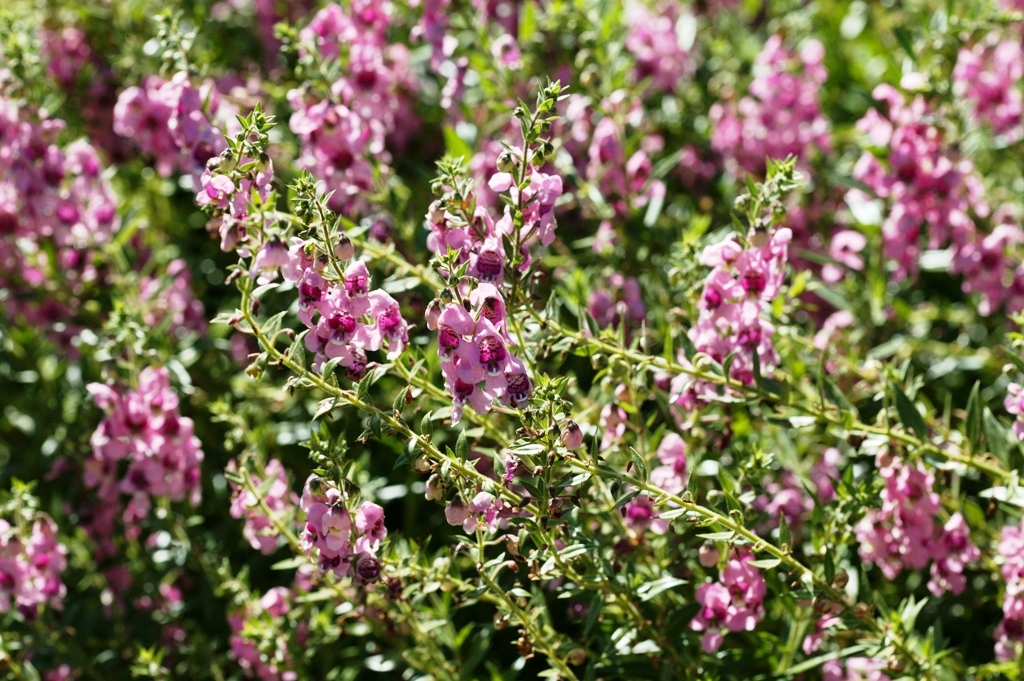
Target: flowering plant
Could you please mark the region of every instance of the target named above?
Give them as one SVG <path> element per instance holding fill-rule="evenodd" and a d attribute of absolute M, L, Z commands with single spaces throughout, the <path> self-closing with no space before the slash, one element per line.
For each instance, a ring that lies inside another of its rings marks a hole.
<path fill-rule="evenodd" d="M 1024 669 L 1024 333 L 1024 171 L 1015 160 L 1024 142 L 1024 4 L 1014 1 L 634 0 L 630 3 L 450 0 L 203 0 L 174 4 L 10 1 L 0 8 L 0 676 L 15 679 L 567 679 L 1018 679 Z"/>

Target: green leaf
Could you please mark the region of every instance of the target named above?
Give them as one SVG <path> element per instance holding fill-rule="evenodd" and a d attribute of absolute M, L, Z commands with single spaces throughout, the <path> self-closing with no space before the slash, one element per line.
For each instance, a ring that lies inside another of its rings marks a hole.
<path fill-rule="evenodd" d="M 637 471 L 637 475 L 642 482 L 647 482 L 647 474 L 648 474 L 646 465 L 639 453 L 631 446 L 629 450 L 632 462 Z"/>
<path fill-rule="evenodd" d="M 990 409 L 986 407 L 983 412 L 983 425 L 986 439 L 989 451 L 1001 461 L 1005 464 L 1009 465 L 1009 446 L 1006 431 L 998 421 Z"/>
<path fill-rule="evenodd" d="M 976 454 L 981 450 L 982 430 L 982 413 L 979 394 L 980 386 L 980 382 L 976 382 L 971 391 L 968 401 L 966 411 L 965 426 L 967 439 L 970 445 L 970 452 L 972 456 Z"/>
<path fill-rule="evenodd" d="M 822 387 L 827 400 L 840 409 L 841 412 L 845 411 L 856 415 L 856 410 L 836 384 L 828 377 L 822 375 Z"/>
<path fill-rule="evenodd" d="M 455 128 L 448 126 L 443 126 L 443 135 L 446 147 L 449 154 L 454 157 L 461 157 L 467 159 L 473 156 L 472 150 L 469 144 L 459 136 Z"/>
<path fill-rule="evenodd" d="M 916 58 L 910 34 L 903 26 L 896 26 L 893 30 L 896 38 L 903 48 L 911 58 L 911 59 L 916 61 Z"/>
<path fill-rule="evenodd" d="M 914 404 L 898 385 L 892 383 L 892 388 L 895 398 L 897 410 L 901 421 L 906 428 L 914 431 L 922 442 L 927 440 L 927 428 L 924 420 Z"/>
<path fill-rule="evenodd" d="M 758 568 L 768 570 L 776 568 L 782 561 L 776 558 L 772 558 L 770 559 L 765 559 L 750 561 L 748 564 Z"/>
<path fill-rule="evenodd" d="M 329 414 L 336 405 L 338 398 L 332 397 L 321 400 L 313 417 L 314 421 L 318 419 L 325 414 Z"/>
<path fill-rule="evenodd" d="M 786 519 L 785 514 L 781 514 L 780 517 L 779 536 L 780 544 L 786 546 L 792 546 L 791 532 Z"/>
<path fill-rule="evenodd" d="M 401 414 L 406 404 L 406 399 L 409 392 L 409 387 L 404 387 L 397 395 L 393 403 L 393 412 L 397 415 Z"/>
<path fill-rule="evenodd" d="M 459 435 L 456 444 L 455 451 L 456 457 L 462 460 L 467 460 L 469 450 L 469 445 L 465 430 L 462 430 Z"/>
<path fill-rule="evenodd" d="M 640 494 L 641 490 L 637 489 L 633 489 L 627 494 L 618 500 L 613 509 L 616 510 L 624 506 L 634 499 Z"/>

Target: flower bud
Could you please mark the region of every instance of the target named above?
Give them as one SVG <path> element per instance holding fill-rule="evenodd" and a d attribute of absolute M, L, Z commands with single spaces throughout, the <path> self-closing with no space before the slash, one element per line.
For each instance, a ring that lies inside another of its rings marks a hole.
<path fill-rule="evenodd" d="M 433 331 L 437 329 L 439 319 L 441 312 L 441 306 L 437 298 L 431 300 L 426 309 L 425 314 L 426 323 L 429 330 Z"/>
<path fill-rule="evenodd" d="M 449 503 L 445 510 L 446 519 L 449 525 L 456 526 L 462 525 L 469 516 L 469 510 L 461 498 L 457 497 Z"/>
<path fill-rule="evenodd" d="M 434 224 L 443 224 L 445 220 L 444 215 L 444 211 L 439 201 L 434 201 L 430 206 L 428 216 L 429 221 Z"/>
<path fill-rule="evenodd" d="M 499 155 L 497 162 L 497 169 L 501 172 L 512 172 L 515 166 L 510 152 L 506 151 Z"/>
<path fill-rule="evenodd" d="M 570 420 L 562 431 L 560 436 L 561 444 L 566 448 L 572 451 L 576 450 L 582 445 L 584 436 L 581 429 L 575 422 Z"/>
<path fill-rule="evenodd" d="M 844 589 L 849 582 L 849 575 L 845 570 L 841 569 L 834 575 L 833 584 L 836 588 L 840 589 Z"/>
<path fill-rule="evenodd" d="M 354 256 L 354 246 L 349 237 L 343 231 L 339 235 L 338 240 L 333 247 L 333 253 L 336 258 L 342 261 L 346 261 L 351 260 Z"/>
<path fill-rule="evenodd" d="M 570 651 L 567 658 L 570 665 L 575 666 L 582 666 L 586 660 L 586 653 L 582 648 L 577 648 Z"/>
<path fill-rule="evenodd" d="M 698 552 L 698 560 L 701 566 L 708 568 L 714 567 L 718 563 L 720 555 L 718 548 L 714 543 L 706 542 L 700 548 Z"/>
<path fill-rule="evenodd" d="M 381 569 L 381 563 L 376 557 L 368 553 L 364 553 L 359 556 L 356 565 L 356 575 L 361 582 L 368 583 L 373 583 L 379 580 Z"/>
<path fill-rule="evenodd" d="M 436 501 L 442 499 L 444 495 L 444 485 L 439 475 L 435 474 L 428 479 L 425 488 L 425 497 L 427 500 Z"/>

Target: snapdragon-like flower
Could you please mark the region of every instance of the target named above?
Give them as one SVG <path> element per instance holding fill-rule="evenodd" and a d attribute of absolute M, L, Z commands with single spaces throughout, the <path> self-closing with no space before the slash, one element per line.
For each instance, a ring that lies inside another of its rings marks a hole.
<path fill-rule="evenodd" d="M 693 630 L 703 632 L 702 647 L 705 652 L 712 653 L 718 650 L 722 644 L 726 632 L 752 631 L 765 615 L 763 603 L 766 592 L 766 584 L 758 568 L 749 564 L 755 559 L 747 548 L 737 548 L 730 557 L 717 582 L 704 583 L 697 588 L 696 599 L 701 608 L 689 624 Z"/>
<path fill-rule="evenodd" d="M 490 534 L 505 526 L 510 518 L 525 515 L 525 511 L 520 510 L 508 505 L 498 496 L 486 491 L 480 491 L 467 503 L 458 495 L 446 506 L 445 514 L 448 524 L 457 527 L 461 526 L 464 532 L 471 534 L 476 532 L 478 528 Z M 506 474 L 510 469 L 514 475 L 516 466 L 506 465 Z"/>
<path fill-rule="evenodd" d="M 263 479 L 250 475 L 253 488 L 257 490 L 266 489 L 262 496 L 263 505 L 251 490 L 231 483 L 232 493 L 230 513 L 236 519 L 245 519 L 243 534 L 253 548 L 268 555 L 274 552 L 280 544 L 281 536 L 268 512 L 280 516 L 299 504 L 299 498 L 289 487 L 287 474 L 282 463 L 276 459 L 271 459 L 265 466 Z M 232 460 L 228 465 L 228 471 L 237 470 L 237 464 Z"/>
<path fill-rule="evenodd" d="M 816 39 L 805 42 L 797 54 L 784 46 L 781 36 L 774 35 L 769 38 L 754 64 L 754 78 L 749 87 L 749 94 L 736 104 L 721 102 L 713 105 L 709 113 L 713 130 L 711 140 L 712 148 L 724 156 L 731 171 L 736 175 L 740 170 L 755 174 L 765 173 L 765 158 L 783 159 L 793 154 L 805 164 L 813 147 L 826 153 L 831 147 L 828 121 L 822 115 L 817 94 L 829 76 L 823 64 L 824 48 Z"/>
<path fill-rule="evenodd" d="M 364 501 L 356 511 L 354 519 L 339 489 L 326 481 L 312 475 L 307 481 L 299 506 L 306 515 L 304 529 L 300 539 L 302 547 L 306 553 L 317 565 L 322 572 L 333 572 L 340 577 L 350 576 L 366 583 L 376 582 L 380 573 L 380 562 L 376 555 L 387 534 L 383 509 L 372 502 Z"/>
<path fill-rule="evenodd" d="M 1007 387 L 1007 394 L 1004 401 L 1004 405 L 1007 412 L 1016 417 L 1012 426 L 1012 431 L 1015 437 L 1020 441 L 1024 441 L 1024 387 L 1017 383 L 1010 383 Z"/>
<path fill-rule="evenodd" d="M 702 263 L 711 267 L 699 304 L 700 316 L 688 334 L 697 351 L 706 354 L 721 364 L 731 355 L 730 377 L 751 386 L 755 380 L 753 358 L 756 353 L 762 375 L 770 375 L 777 360 L 773 342 L 774 327 L 764 316 L 782 285 L 792 232 L 787 228 L 779 228 L 769 236 L 752 233 L 753 239 L 763 244 L 742 246 L 734 235 L 705 248 L 700 257 Z M 673 400 L 686 410 L 715 396 L 715 386 L 682 373 L 672 381 Z M 689 363 L 684 355 L 680 355 L 680 363 Z"/>
<path fill-rule="evenodd" d="M 259 632 L 264 631 L 269 627 L 273 630 L 277 630 L 284 625 L 283 619 L 292 607 L 293 592 L 284 587 L 275 587 L 268 590 L 256 603 L 235 611 L 229 615 L 228 620 L 232 633 L 230 641 L 232 658 L 237 662 L 248 678 L 264 681 L 296 681 L 298 677 L 288 647 L 286 637 L 278 635 L 273 637 L 273 643 L 268 647 L 259 637 Z"/>
<path fill-rule="evenodd" d="M 34 620 L 38 615 L 41 607 L 47 606 L 60 611 L 67 590 L 60 577 L 67 564 L 67 549 L 58 541 L 56 525 L 50 517 L 39 514 L 34 522 L 21 533 L 17 527 L 0 518 L 0 614 L 15 609 L 27 620 Z"/>
<path fill-rule="evenodd" d="M 16 100 L 0 95 L 0 289 L 7 292 L 0 296 L 7 318 L 44 329 L 59 341 L 68 342 L 78 331 L 72 325 L 86 287 L 100 283 L 101 274 L 94 257 L 99 247 L 108 242 L 119 226 L 114 195 L 96 151 L 87 142 L 79 140 L 63 147 L 56 143 L 65 126 L 64 122 L 19 104 Z"/>
<path fill-rule="evenodd" d="M 829 660 L 822 665 L 822 681 L 890 681 L 890 677 L 883 672 L 888 668 L 886 662 L 874 658 L 862 657 L 850 657 L 843 660 Z"/>
<path fill-rule="evenodd" d="M 200 186 L 196 195 L 196 204 L 205 209 L 212 218 L 208 225 L 208 230 L 219 234 L 222 251 L 237 251 L 243 255 L 248 255 L 249 232 L 247 227 L 254 195 L 262 201 L 268 200 L 274 175 L 273 168 L 269 158 L 257 159 L 243 158 L 239 160 L 221 155 L 210 160 L 199 178 Z"/>
<path fill-rule="evenodd" d="M 133 139 L 143 153 L 154 158 L 158 172 L 165 177 L 175 172 L 194 176 L 194 186 L 198 186 L 198 177 L 209 161 L 226 149 L 223 130 L 231 134 L 238 131 L 235 108 L 221 99 L 220 93 L 212 80 L 206 80 L 198 87 L 192 84 L 187 72 L 178 72 L 168 82 L 157 76 L 148 76 L 141 85 L 127 88 L 120 96 L 114 110 L 114 131 L 121 136 Z"/>
<path fill-rule="evenodd" d="M 647 309 L 642 297 L 639 281 L 634 277 L 627 277 L 616 273 L 607 278 L 607 288 L 594 290 L 589 301 L 588 310 L 601 328 L 617 327 L 624 322 L 627 326 L 638 325 L 647 319 Z"/>
<path fill-rule="evenodd" d="M 371 276 L 364 262 L 355 260 L 347 266 L 341 283 L 323 277 L 324 264 L 308 254 L 315 247 L 295 237 L 290 253 L 290 263 L 284 267 L 286 278 L 298 284 L 299 293 L 299 317 L 310 330 L 305 337 L 305 347 L 315 354 L 314 365 L 319 366 L 329 359 L 337 358 L 351 380 L 360 380 L 368 367 L 367 353 L 386 348 L 389 360 L 398 357 L 408 342 L 408 326 L 400 312 L 398 304 L 387 292 L 371 289 Z"/>
<path fill-rule="evenodd" d="M 692 18 L 679 14 L 679 5 L 669 4 L 656 13 L 639 2 L 628 5 L 626 15 L 628 31 L 624 47 L 635 57 L 635 77 L 640 81 L 650 78 L 651 87 L 662 92 L 673 92 L 681 80 L 691 75 L 694 68 L 693 59 L 689 52 L 693 41 L 691 35 L 688 46 L 682 43 L 682 28 L 689 24 L 695 24 Z"/>
<path fill-rule="evenodd" d="M 999 557 L 1002 564 L 1000 569 L 1006 584 L 1003 605 L 1003 619 L 997 627 L 995 633 L 995 653 L 998 661 L 1007 661 L 1016 658 L 1024 641 L 1024 522 L 1019 526 L 1007 526 L 1003 528 L 998 550 Z"/>
<path fill-rule="evenodd" d="M 532 385 L 524 364 L 509 351 L 510 340 L 506 329 L 504 300 L 496 287 L 490 284 L 479 284 L 470 297 L 470 302 L 475 308 L 473 315 L 457 303 L 447 304 L 437 319 L 438 350 L 446 385 L 453 400 L 452 420 L 455 424 L 461 419 L 462 409 L 469 404 L 477 414 L 489 413 L 494 399 L 522 408 L 527 404 L 532 393 Z"/>
<path fill-rule="evenodd" d="M 200 499 L 200 465 L 203 453 L 191 419 L 180 415 L 177 395 L 170 385 L 168 369 L 147 367 L 139 375 L 137 388 L 122 392 L 108 385 L 94 383 L 87 386 L 95 403 L 107 413 L 91 437 L 92 457 L 85 463 L 85 484 L 96 489 L 98 504 L 88 531 L 100 544 L 101 554 L 112 551 L 114 515 L 120 507 L 122 494 L 130 498 L 122 517 L 130 535 L 138 536 L 140 522 L 148 515 L 152 497 L 167 498 L 174 501 L 186 500 L 195 507 Z"/>
<path fill-rule="evenodd" d="M 316 51 L 325 59 L 339 59 L 348 66 L 331 86 L 330 98 L 326 99 L 307 90 L 295 89 L 287 94 L 293 113 L 289 125 L 302 142 L 298 164 L 323 182 L 327 192 L 332 192 L 329 206 L 336 211 L 366 213 L 370 207 L 365 195 L 372 187 L 375 163 L 387 167 L 390 157 L 385 148 L 386 139 L 400 149 L 415 131 L 417 123 L 405 93 L 415 91 L 415 82 L 410 73 L 408 48 L 401 44 L 388 44 L 386 34 L 391 21 L 389 4 L 364 3 L 362 7 L 353 6 L 349 12 L 336 4 L 330 4 L 318 12 L 300 34 L 301 44 Z"/>
<path fill-rule="evenodd" d="M 1021 231 L 1011 218 L 1008 210 L 1000 209 L 992 219 L 997 225 L 988 236 L 980 230 L 974 219 L 990 217 L 991 209 L 985 199 L 983 186 L 970 160 L 957 158 L 943 147 L 943 132 L 934 123 L 935 115 L 922 97 L 916 98 L 908 104 L 900 93 L 890 85 L 883 84 L 875 88 L 873 97 L 888 106 L 887 117 L 872 108 L 857 125 L 866 136 L 868 145 L 884 157 L 866 150 L 854 168 L 854 178 L 868 186 L 890 206 L 882 224 L 882 255 L 892 262 L 894 279 L 900 281 L 917 272 L 922 240 L 932 249 L 952 247 L 952 272 L 964 276 L 963 290 L 967 293 L 980 293 L 979 312 L 990 314 L 1003 303 L 1010 312 L 1024 308 L 1024 273 L 1019 256 L 1009 255 L 1021 240 Z M 870 203 L 871 198 L 859 189 L 851 189 L 848 198 L 860 203 Z"/>
<path fill-rule="evenodd" d="M 653 484 L 671 494 L 680 494 L 685 490 L 689 475 L 687 457 L 687 447 L 681 436 L 675 433 L 667 433 L 657 448 L 657 457 L 661 465 L 654 468 L 650 474 L 650 479 Z"/>
<path fill-rule="evenodd" d="M 959 97 L 964 97 L 971 105 L 970 116 L 974 122 L 987 124 L 994 134 L 1005 136 L 1012 140 L 1019 139 L 1022 133 L 1022 112 L 1024 101 L 1017 87 L 1024 74 L 1024 59 L 1019 41 L 1009 40 L 1000 41 L 999 36 L 993 33 L 972 47 L 961 47 L 952 76 L 954 93 Z"/>
<path fill-rule="evenodd" d="M 880 474 L 885 481 L 881 508 L 869 511 L 856 528 L 857 539 L 861 542 L 860 557 L 877 565 L 888 579 L 893 580 L 904 569 L 922 569 L 931 561 L 931 577 L 927 587 L 937 597 L 948 591 L 960 595 L 967 584 L 963 572 L 966 565 L 979 559 L 980 552 L 970 539 L 969 530 L 961 514 L 954 513 L 944 525 L 935 521 L 942 507 L 939 495 L 933 491 L 934 474 L 918 462 L 911 464 L 887 454 L 881 454 L 878 460 Z"/>
<path fill-rule="evenodd" d="M 652 200 L 664 197 L 666 189 L 662 181 L 652 177 L 653 165 L 652 156 L 662 151 L 665 142 L 661 136 L 650 131 L 642 136 L 639 147 L 627 159 L 626 138 L 642 129 L 644 114 L 642 103 L 629 97 L 624 90 L 614 92 L 600 104 L 605 116 L 594 124 L 592 111 L 585 104 L 579 107 L 574 120 L 566 118 L 572 124 L 569 135 L 589 133 L 590 143 L 586 150 L 586 164 L 583 170 L 587 181 L 600 189 L 605 202 L 611 206 L 619 217 L 629 216 L 632 212 L 648 205 Z M 575 147 L 571 136 L 567 144 L 571 154 Z"/>

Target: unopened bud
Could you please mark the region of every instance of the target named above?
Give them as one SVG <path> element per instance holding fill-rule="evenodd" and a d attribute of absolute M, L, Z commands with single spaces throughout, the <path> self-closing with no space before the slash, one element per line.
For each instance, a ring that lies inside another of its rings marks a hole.
<path fill-rule="evenodd" d="M 515 168 L 511 152 L 506 151 L 499 155 L 497 162 L 497 169 L 501 172 L 511 172 Z"/>
<path fill-rule="evenodd" d="M 444 485 L 439 475 L 435 474 L 427 480 L 425 487 L 425 497 L 427 500 L 436 501 L 442 499 L 444 495 Z"/>
<path fill-rule="evenodd" d="M 575 422 L 570 420 L 566 424 L 560 435 L 561 444 L 569 450 L 574 451 L 582 445 L 584 436 L 581 429 Z"/>
<path fill-rule="evenodd" d="M 429 221 L 434 224 L 441 224 L 445 221 L 444 215 L 444 211 L 441 205 L 438 201 L 434 201 L 430 206 L 428 216 Z"/>
<path fill-rule="evenodd" d="M 441 308 L 438 299 L 433 299 L 428 305 L 425 312 L 425 317 L 428 330 L 433 331 L 437 329 Z"/>
<path fill-rule="evenodd" d="M 379 578 L 381 570 L 381 563 L 376 557 L 368 553 L 364 553 L 359 556 L 356 565 L 356 576 L 364 583 L 375 583 Z"/>
<path fill-rule="evenodd" d="M 339 235 L 338 240 L 333 247 L 333 253 L 336 258 L 342 261 L 346 261 L 351 260 L 354 256 L 354 246 L 351 240 L 343 231 Z"/>
<path fill-rule="evenodd" d="M 841 569 L 835 574 L 833 581 L 834 586 L 839 589 L 844 589 L 847 585 L 849 581 L 849 575 L 845 570 Z"/>
<path fill-rule="evenodd" d="M 714 567 L 718 563 L 720 555 L 717 545 L 711 542 L 707 542 L 702 545 L 698 551 L 698 560 L 701 566 L 708 568 Z"/>

